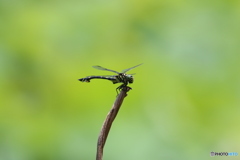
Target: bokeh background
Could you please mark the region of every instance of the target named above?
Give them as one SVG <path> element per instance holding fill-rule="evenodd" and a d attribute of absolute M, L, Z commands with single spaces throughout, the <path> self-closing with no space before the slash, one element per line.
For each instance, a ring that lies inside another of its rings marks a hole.
<path fill-rule="evenodd" d="M 0 0 L 0 160 L 90 160 L 95 159 L 97 138 L 103 122 L 116 97 L 115 88 L 119 85 L 103 80 L 93 80 L 89 83 L 82 83 L 77 80 L 90 75 L 108 75 L 113 73 L 94 69 L 90 66 L 97 65 L 119 71 L 141 63 L 145 63 L 128 73 L 136 73 L 135 82 L 130 86 L 134 89 L 129 92 L 115 121 L 110 132 L 104 151 L 104 160 L 166 160 L 179 159 L 190 160 L 194 159 L 201 160 L 213 159 L 210 155 L 210 151 L 221 152 L 240 152 L 240 77 L 239 73 L 240 63 L 240 1 L 234 0 L 191 1 L 187 0 L 150 0 L 146 1 L 128 0 L 89 0 L 52 1 L 16 0 Z M 230 157 L 213 157 L 220 160 Z M 239 159 L 238 155 L 230 159 Z"/>

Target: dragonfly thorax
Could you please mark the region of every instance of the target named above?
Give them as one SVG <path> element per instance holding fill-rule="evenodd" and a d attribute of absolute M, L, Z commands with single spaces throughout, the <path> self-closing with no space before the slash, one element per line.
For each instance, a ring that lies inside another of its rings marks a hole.
<path fill-rule="evenodd" d="M 116 78 L 118 81 L 118 83 L 124 83 L 122 84 L 127 85 L 129 83 L 133 83 L 133 76 L 128 74 L 123 73 L 119 73 L 116 77 Z"/>

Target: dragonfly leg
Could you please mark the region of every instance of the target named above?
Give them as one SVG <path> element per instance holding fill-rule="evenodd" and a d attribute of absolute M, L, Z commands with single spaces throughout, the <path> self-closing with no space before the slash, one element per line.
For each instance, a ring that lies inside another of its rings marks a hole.
<path fill-rule="evenodd" d="M 116 88 L 117 95 L 118 95 L 120 90 L 121 90 L 122 85 L 120 85 L 120 86 Z"/>
<path fill-rule="evenodd" d="M 127 84 L 124 84 L 120 85 L 120 86 L 116 88 L 117 95 L 119 94 L 118 90 L 119 91 L 123 90 L 127 92 L 132 89 L 132 88 L 126 85 Z"/>
<path fill-rule="evenodd" d="M 117 95 L 120 93 L 117 91 L 121 91 L 121 89 L 126 85 L 124 84 L 120 85 L 120 86 L 116 88 Z"/>

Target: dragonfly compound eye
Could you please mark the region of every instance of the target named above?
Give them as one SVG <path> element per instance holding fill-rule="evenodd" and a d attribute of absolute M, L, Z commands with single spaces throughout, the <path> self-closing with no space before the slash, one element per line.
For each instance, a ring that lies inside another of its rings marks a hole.
<path fill-rule="evenodd" d="M 129 83 L 133 83 L 133 79 L 131 79 L 130 78 Z"/>
<path fill-rule="evenodd" d="M 131 83 L 133 83 L 134 80 L 132 76 L 128 78 L 128 82 Z"/>

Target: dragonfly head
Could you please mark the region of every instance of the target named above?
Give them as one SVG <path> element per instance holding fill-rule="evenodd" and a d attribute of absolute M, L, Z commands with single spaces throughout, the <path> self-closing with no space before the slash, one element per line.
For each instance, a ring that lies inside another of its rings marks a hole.
<path fill-rule="evenodd" d="M 127 74 L 126 76 L 128 80 L 128 83 L 133 83 L 133 77 L 134 76 L 130 75 Z"/>

